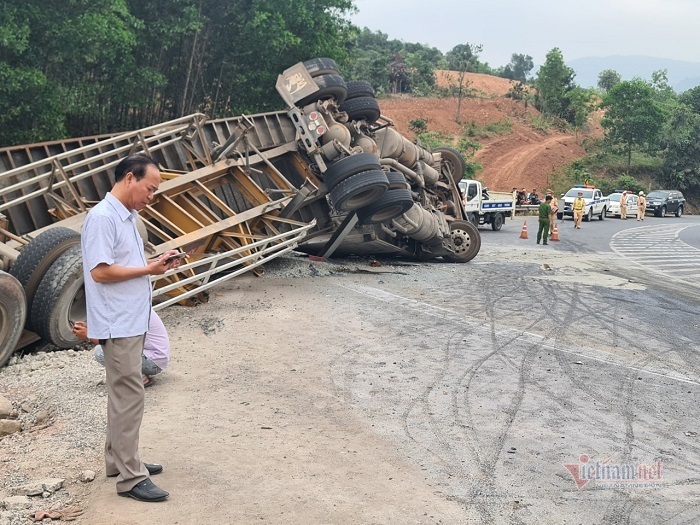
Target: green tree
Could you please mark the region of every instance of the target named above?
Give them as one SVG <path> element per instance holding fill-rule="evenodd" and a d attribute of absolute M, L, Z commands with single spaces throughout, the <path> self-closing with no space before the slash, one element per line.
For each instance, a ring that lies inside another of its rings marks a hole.
<path fill-rule="evenodd" d="M 467 86 L 467 82 L 465 81 L 466 73 L 472 70 L 474 63 L 478 62 L 478 55 L 483 51 L 483 45 L 479 44 L 471 44 L 467 43 L 458 45 L 446 53 L 445 58 L 447 59 L 450 70 L 457 71 L 457 84 L 456 88 L 458 101 L 455 121 L 461 125 L 461 102 L 464 97 Z"/>
<path fill-rule="evenodd" d="M 62 138 L 65 134 L 65 123 L 56 86 L 51 83 L 39 65 L 31 61 L 31 21 L 22 7 L 3 2 L 0 6 L 0 146 L 12 145 L 48 139 Z"/>
<path fill-rule="evenodd" d="M 664 158 L 663 177 L 669 186 L 692 191 L 700 191 L 700 142 L 698 138 L 700 134 L 700 86 L 681 94 L 679 105 L 673 109 L 665 132 L 664 141 L 666 149 Z"/>
<path fill-rule="evenodd" d="M 569 104 L 569 108 L 572 115 L 569 120 L 574 126 L 576 138 L 578 139 L 578 133 L 596 107 L 596 92 L 592 89 L 588 89 L 576 86 L 566 94 Z"/>
<path fill-rule="evenodd" d="M 686 105 L 691 108 L 693 112 L 700 114 L 700 85 L 686 91 L 679 96 L 679 102 Z"/>
<path fill-rule="evenodd" d="M 571 117 L 568 113 L 569 101 L 566 94 L 574 88 L 573 80 L 575 75 L 573 69 L 565 65 L 563 55 L 557 47 L 548 52 L 544 65 L 539 69 L 535 83 L 537 89 L 536 106 L 544 115 L 562 118 Z"/>
<path fill-rule="evenodd" d="M 513 53 L 510 62 L 504 68 L 500 76 L 523 83 L 527 82 L 527 76 L 534 67 L 533 56 Z"/>
<path fill-rule="evenodd" d="M 627 158 L 627 171 L 628 175 L 631 162 L 631 157 L 633 150 L 640 150 L 652 155 L 658 152 L 661 135 L 666 117 L 665 113 L 656 98 L 654 88 L 646 81 L 637 78 L 630 81 L 624 81 L 616 85 L 604 96 L 601 108 L 606 111 L 601 123 L 605 131 L 605 140 L 613 149 L 625 154 Z"/>
<path fill-rule="evenodd" d="M 621 82 L 621 75 L 617 71 L 610 69 L 606 69 L 599 73 L 597 86 L 599 88 L 607 93 L 616 85 Z"/>

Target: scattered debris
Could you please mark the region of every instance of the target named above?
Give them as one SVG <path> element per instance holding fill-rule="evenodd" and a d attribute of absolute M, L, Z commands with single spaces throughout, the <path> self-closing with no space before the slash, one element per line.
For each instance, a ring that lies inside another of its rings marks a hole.
<path fill-rule="evenodd" d="M 29 516 L 29 519 L 34 522 L 38 522 L 48 518 L 54 520 L 73 521 L 83 514 L 84 509 L 76 507 L 69 507 L 61 510 L 54 510 L 38 511 Z"/>

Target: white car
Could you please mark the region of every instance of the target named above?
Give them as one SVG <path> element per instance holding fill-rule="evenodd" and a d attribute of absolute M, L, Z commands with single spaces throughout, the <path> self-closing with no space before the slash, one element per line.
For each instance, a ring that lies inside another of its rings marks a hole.
<path fill-rule="evenodd" d="M 598 216 L 600 220 L 604 220 L 607 213 L 609 203 L 609 199 L 603 196 L 601 190 L 589 185 L 577 185 L 572 188 L 565 194 L 560 202 L 560 208 L 556 218 L 561 220 L 566 216 L 573 216 L 573 203 L 579 193 L 585 202 L 585 206 L 583 216 L 583 220 L 587 222 L 591 220 L 594 215 Z M 563 210 L 561 207 L 562 200 L 563 200 Z"/>
<path fill-rule="evenodd" d="M 620 208 L 620 200 L 623 193 L 614 193 L 609 195 L 608 194 L 609 203 L 607 211 L 607 216 L 621 217 Z M 627 194 L 627 216 L 637 216 L 638 212 L 638 196 L 633 194 Z"/>

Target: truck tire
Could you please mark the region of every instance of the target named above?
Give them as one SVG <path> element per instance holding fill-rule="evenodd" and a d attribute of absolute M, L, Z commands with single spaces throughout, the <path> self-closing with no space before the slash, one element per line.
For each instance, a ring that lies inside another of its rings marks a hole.
<path fill-rule="evenodd" d="M 346 101 L 349 100 L 360 97 L 366 97 L 375 98 L 375 92 L 370 83 L 370 82 L 362 80 L 357 81 L 347 81 L 347 94 Z"/>
<path fill-rule="evenodd" d="M 364 152 L 345 157 L 341 159 L 330 166 L 323 175 L 328 191 L 332 190 L 341 182 L 351 176 L 361 172 L 372 170 L 382 170 L 378 157 L 371 153 Z"/>
<path fill-rule="evenodd" d="M 333 189 L 330 194 L 330 200 L 336 210 L 344 212 L 352 211 L 366 206 L 375 201 L 388 191 L 388 181 L 384 172 L 380 170 L 373 170 L 356 174 L 344 180 Z"/>
<path fill-rule="evenodd" d="M 493 231 L 500 231 L 502 227 L 504 221 L 503 214 L 499 213 L 496 213 L 493 217 L 491 225 Z"/>
<path fill-rule="evenodd" d="M 593 214 L 592 209 L 591 207 L 588 212 L 583 218 L 584 221 L 586 222 L 590 222 L 592 219 Z"/>
<path fill-rule="evenodd" d="M 599 217 L 599 221 L 600 219 L 601 221 L 605 219 L 607 212 L 606 208 L 604 207 Z"/>
<path fill-rule="evenodd" d="M 476 256 L 480 250 L 481 242 L 479 231 L 473 224 L 467 221 L 458 220 L 450 222 L 450 235 L 454 253 L 442 256 L 446 261 L 460 263 L 468 262 Z"/>
<path fill-rule="evenodd" d="M 346 112 L 350 121 L 355 121 L 364 120 L 369 124 L 373 124 L 378 120 L 381 115 L 381 113 L 378 102 L 373 97 L 359 97 L 349 100 L 345 100 L 339 107 L 340 111 Z"/>
<path fill-rule="evenodd" d="M 42 280 L 37 290 L 34 303 L 31 310 L 32 324 L 37 334 L 47 341 L 60 348 L 70 348 L 76 345 L 79 341 L 72 332 L 69 320 L 76 321 L 84 321 L 86 317 L 86 310 L 81 248 L 72 247 L 61 255 L 52 265 Z"/>
<path fill-rule="evenodd" d="M 467 218 L 469 222 L 473 224 L 476 227 L 478 227 L 479 223 L 479 221 L 478 217 L 476 213 L 469 213 Z"/>
<path fill-rule="evenodd" d="M 0 367 L 4 366 L 10 358 L 22 334 L 25 323 L 27 311 L 27 307 L 24 290 L 20 282 L 14 277 L 6 272 L 0 271 Z"/>
<path fill-rule="evenodd" d="M 390 189 L 383 195 L 369 205 L 361 208 L 357 211 L 358 219 L 361 224 L 377 224 L 389 221 L 407 212 L 413 205 L 413 199 L 410 191 L 404 188 L 402 189 Z"/>
<path fill-rule="evenodd" d="M 402 189 L 410 190 L 410 185 L 405 177 L 402 173 L 394 171 L 387 171 L 386 174 L 389 184 L 389 190 Z"/>
<path fill-rule="evenodd" d="M 303 63 L 312 78 L 318 77 L 318 76 L 331 74 L 336 75 L 340 75 L 339 68 L 336 62 L 330 58 L 322 57 L 308 60 Z"/>
<path fill-rule="evenodd" d="M 297 106 L 302 107 L 317 101 L 335 98 L 338 104 L 342 104 L 346 97 L 347 93 L 347 87 L 344 80 L 338 74 L 324 74 L 313 78 L 319 89 L 317 92 L 311 94 L 301 99 L 297 102 Z"/>
<path fill-rule="evenodd" d="M 466 163 L 463 156 L 455 149 L 448 147 L 439 147 L 432 150 L 435 153 L 441 153 L 442 160 L 441 165 L 441 173 L 447 177 L 453 179 L 456 185 L 464 176 L 466 167 Z"/>
<path fill-rule="evenodd" d="M 681 217 L 683 213 L 683 206 L 681 205 L 675 213 L 676 218 L 677 217 Z"/>
<path fill-rule="evenodd" d="M 19 281 L 24 289 L 27 305 L 27 309 L 30 313 L 37 289 L 43 277 L 57 258 L 71 247 L 80 245 L 80 233 L 65 227 L 55 227 L 42 232 L 27 245 L 23 247 L 10 269 L 9 273 Z M 33 330 L 31 315 L 27 320 L 27 328 Z"/>

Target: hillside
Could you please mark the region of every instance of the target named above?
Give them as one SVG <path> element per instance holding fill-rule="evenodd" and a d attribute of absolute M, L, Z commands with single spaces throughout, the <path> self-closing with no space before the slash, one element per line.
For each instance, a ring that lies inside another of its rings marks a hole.
<path fill-rule="evenodd" d="M 393 121 L 398 131 L 412 139 L 416 136 L 410 129 L 410 122 L 414 119 L 426 120 L 428 131 L 458 135 L 473 122 L 476 127 L 492 123 L 510 123 L 510 131 L 488 138 L 476 138 L 484 147 L 476 153 L 476 160 L 482 163 L 483 169 L 477 176 L 489 187 L 495 190 L 510 190 L 514 187 L 536 188 L 541 192 L 551 184 L 552 172 L 585 155 L 584 150 L 573 134 L 556 131 L 540 132 L 534 129 L 531 120 L 540 114 L 537 110 L 501 96 L 510 88 L 510 80 L 478 74 L 468 74 L 470 86 L 482 92 L 482 98 L 463 98 L 460 110 L 462 125 L 456 124 L 457 98 L 423 98 L 399 97 L 379 100 L 382 113 Z M 588 133 L 599 136 L 601 132 L 598 125 L 590 125 Z"/>

